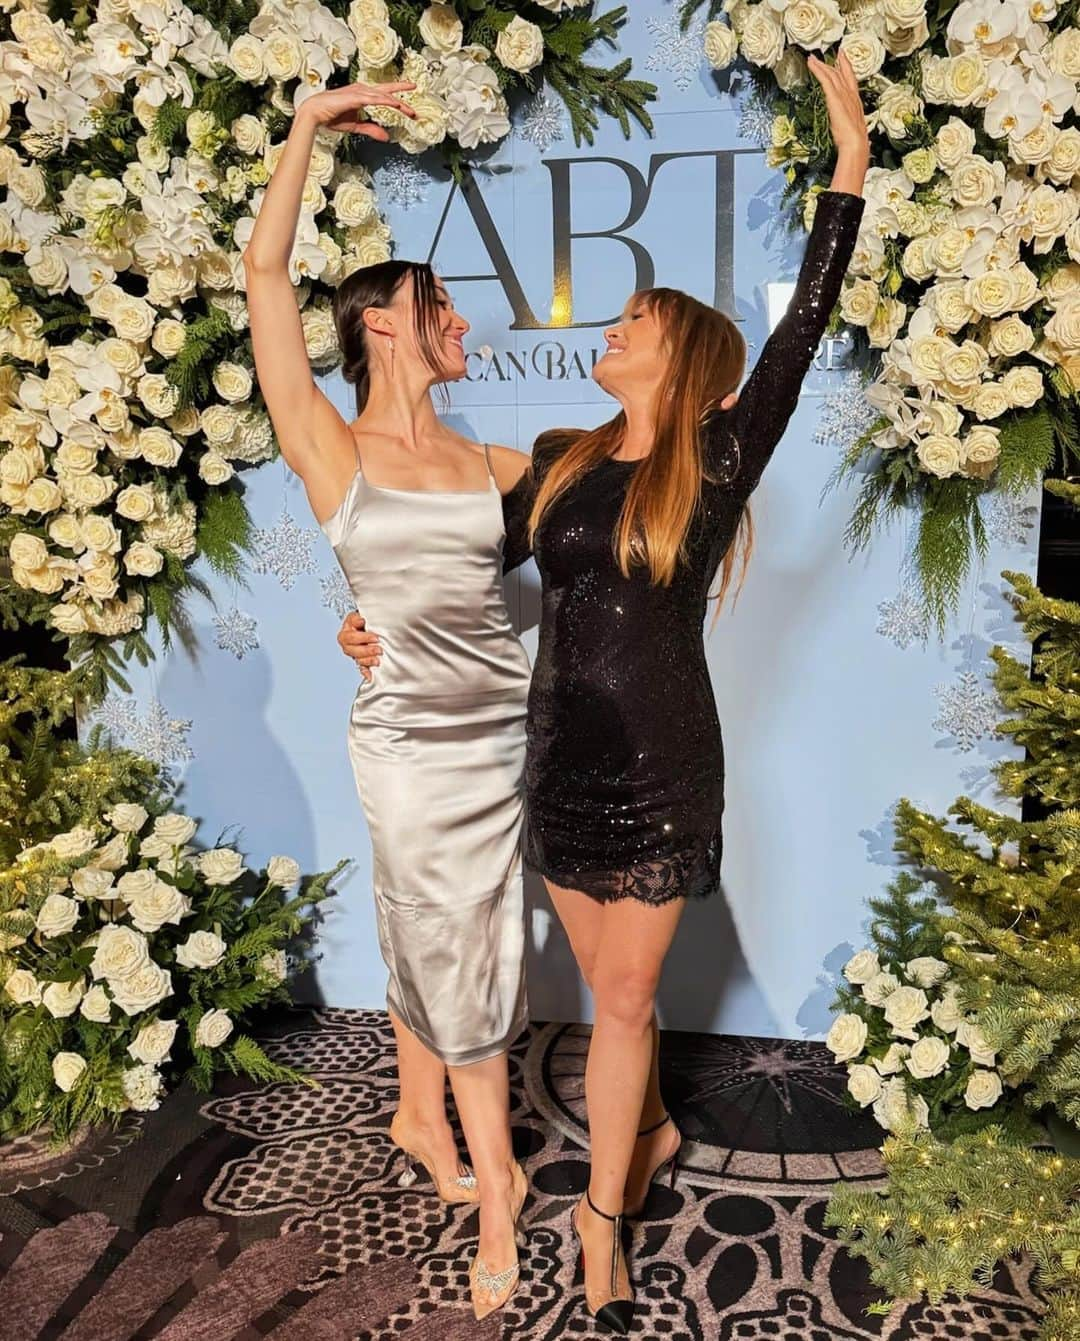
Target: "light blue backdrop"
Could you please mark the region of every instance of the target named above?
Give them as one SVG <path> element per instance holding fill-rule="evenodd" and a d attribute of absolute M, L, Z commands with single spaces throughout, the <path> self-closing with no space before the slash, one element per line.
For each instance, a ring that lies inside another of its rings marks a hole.
<path fill-rule="evenodd" d="M 690 907 L 670 957 L 661 994 L 662 1023 L 670 1027 L 788 1037 L 822 1035 L 837 969 L 862 941 L 866 896 L 880 891 L 892 865 L 890 811 L 901 794 L 941 810 L 962 790 L 990 797 L 986 770 L 1000 750 L 984 733 L 995 715 L 983 676 L 987 647 L 1018 638 L 996 574 L 1004 567 L 1034 571 L 1035 505 L 992 512 L 993 550 L 971 582 L 946 640 L 904 643 L 904 610 L 882 605 L 902 594 L 903 529 L 878 540 L 870 554 L 851 562 L 841 540 L 854 498 L 850 488 L 826 491 L 845 433 L 857 431 L 859 406 L 842 341 L 825 343 L 784 441 L 754 498 L 757 548 L 737 610 L 722 617 L 707 643 L 725 739 L 728 772 L 724 897 Z M 135 744 L 174 763 L 189 811 L 203 818 L 205 840 L 228 829 L 255 862 L 286 852 L 311 871 L 348 856 L 354 863 L 324 921 L 314 993 L 335 1006 L 383 1006 L 385 981 L 371 911 L 369 842 L 346 756 L 345 731 L 357 673 L 334 643 L 341 592 L 332 553 L 313 523 L 299 481 L 276 462 L 245 478 L 255 525 L 272 530 L 287 511 L 300 533 L 275 537 L 281 572 L 250 573 L 245 589 L 210 580 L 221 617 L 237 609 L 252 620 L 237 657 L 205 603 L 192 609 L 202 648 L 195 659 L 172 649 L 146 671 L 132 667 L 135 702 L 110 701 L 105 714 Z M 753 361 L 791 291 L 803 243 L 779 221 L 779 175 L 764 165 L 761 110 L 700 60 L 700 33 L 679 39 L 672 4 L 635 3 L 622 47 L 660 88 L 654 138 L 604 125 L 593 148 L 576 149 L 568 132 L 544 145 L 553 130 L 542 105 L 527 106 L 514 134 L 474 176 L 478 195 L 537 321 L 568 320 L 567 291 L 553 280 L 553 208 L 575 233 L 610 231 L 637 214 L 625 233 L 650 255 L 658 282 L 686 288 L 708 302 L 732 292 Z M 401 257 L 433 258 L 472 325 L 470 382 L 453 388 L 452 422 L 466 433 L 528 449 L 539 429 L 558 424 L 594 425 L 613 411 L 584 373 L 601 344 L 600 327 L 512 331 L 513 311 L 476 217 L 445 177 L 423 178 L 394 163 L 376 176 Z M 588 1003 L 539 882 L 529 878 L 530 996 L 536 1019 L 588 1019 Z M 634 253 L 615 237 L 572 242 L 572 320 L 599 323 L 612 319 L 635 284 Z M 531 656 L 535 649 L 536 578 L 531 568 L 509 582 L 508 595 Z M 730 213 L 731 254 L 717 260 L 717 202 Z M 335 375 L 326 390 L 351 419 L 351 390 Z M 723 194 L 723 164 L 730 166 L 733 197 Z M 554 182 L 570 191 L 552 206 Z M 700 155 L 657 163 L 656 155 Z"/>

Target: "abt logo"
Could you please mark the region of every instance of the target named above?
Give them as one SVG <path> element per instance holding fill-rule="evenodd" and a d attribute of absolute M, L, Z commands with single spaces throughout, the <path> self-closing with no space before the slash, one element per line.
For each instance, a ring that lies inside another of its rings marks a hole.
<path fill-rule="evenodd" d="M 452 284 L 498 280 L 513 314 L 512 332 L 604 327 L 616 320 L 627 292 L 612 294 L 613 312 L 578 317 L 574 300 L 574 243 L 583 239 L 606 239 L 611 249 L 625 248 L 633 259 L 635 290 L 655 286 L 656 278 L 654 259 L 644 244 L 629 233 L 645 214 L 666 164 L 679 160 L 699 159 L 711 177 L 715 226 L 712 253 L 712 302 L 715 307 L 736 316 L 733 284 L 735 159 L 744 154 L 761 154 L 757 148 L 654 153 L 644 174 L 635 164 L 613 157 L 551 158 L 542 162 L 551 178 L 553 276 L 551 318 L 543 321 L 533 310 L 473 173 L 466 169 L 461 186 L 454 182 L 439 220 L 427 259 L 434 262 L 450 211 L 460 192 L 493 269 L 483 274 L 441 274 Z M 582 232 L 573 228 L 572 190 L 589 189 L 583 184 L 598 165 L 611 165 L 625 174 L 630 194 L 629 207 L 607 227 Z"/>

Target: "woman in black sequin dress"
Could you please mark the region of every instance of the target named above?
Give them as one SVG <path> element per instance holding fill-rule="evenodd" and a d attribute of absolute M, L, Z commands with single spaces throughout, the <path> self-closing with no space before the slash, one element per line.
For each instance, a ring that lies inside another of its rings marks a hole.
<path fill-rule="evenodd" d="M 604 332 L 608 347 L 593 376 L 623 407 L 615 419 L 593 431 L 565 430 L 540 436 L 530 468 L 504 500 L 507 569 L 534 553 L 542 580 L 540 635 L 528 706 L 526 858 L 542 874 L 594 997 L 595 1019 L 585 1078 L 593 1163 L 588 1192 L 574 1212 L 574 1228 L 583 1241 L 588 1309 L 620 1333 L 631 1325 L 632 1293 L 620 1242 L 621 1214 L 639 1212 L 656 1168 L 675 1159 L 680 1140 L 659 1096 L 654 998 L 660 971 L 687 898 L 706 896 L 718 886 L 725 777 L 721 734 L 704 651 L 703 627 L 717 571 L 722 594 L 749 551 L 747 502 L 785 429 L 839 293 L 861 220 L 868 146 L 857 82 L 842 54 L 833 68 L 811 59 L 811 70 L 824 89 L 839 157 L 831 189 L 821 193 L 795 293 L 732 409 L 717 409 L 741 380 L 746 346 L 733 321 L 682 293 L 662 288 L 633 295 L 619 324 Z"/>

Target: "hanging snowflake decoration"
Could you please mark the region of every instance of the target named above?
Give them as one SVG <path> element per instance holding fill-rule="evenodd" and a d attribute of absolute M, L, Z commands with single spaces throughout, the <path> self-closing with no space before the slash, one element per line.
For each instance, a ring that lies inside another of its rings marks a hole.
<path fill-rule="evenodd" d="M 817 428 L 813 436 L 814 442 L 820 444 L 833 443 L 846 452 L 855 442 L 880 416 L 880 412 L 866 399 L 864 387 L 857 373 L 852 373 L 839 389 L 824 395 Z"/>
<path fill-rule="evenodd" d="M 518 133 L 525 139 L 536 145 L 541 152 L 546 152 L 553 142 L 564 139 L 566 131 L 565 111 L 561 103 L 553 98 L 544 90 L 524 106 L 516 127 Z"/>
<path fill-rule="evenodd" d="M 971 671 L 963 671 L 954 683 L 936 686 L 935 692 L 939 699 L 940 712 L 933 724 L 934 728 L 954 737 L 960 750 L 967 752 L 974 748 L 977 741 L 992 734 L 1000 716 L 1000 707 L 996 696 L 981 689 L 981 678 Z"/>
<path fill-rule="evenodd" d="M 887 638 L 900 648 L 905 649 L 913 642 L 925 642 L 928 636 L 928 623 L 925 611 L 922 606 L 909 592 L 901 591 L 894 597 L 878 604 L 877 609 L 880 617 L 875 630 L 880 635 Z"/>
<path fill-rule="evenodd" d="M 412 157 L 406 154 L 395 154 L 376 169 L 372 177 L 378 194 L 385 202 L 407 209 L 426 201 L 426 189 L 431 179 L 416 163 Z"/>
<path fill-rule="evenodd" d="M 296 577 L 303 573 L 313 573 L 318 569 L 311 547 L 320 533 L 311 528 L 300 528 L 286 508 L 281 514 L 273 528 L 253 530 L 251 548 L 253 556 L 251 567 L 255 573 L 274 576 L 285 590 L 291 589 Z"/>
<path fill-rule="evenodd" d="M 260 645 L 257 633 L 257 621 L 253 618 L 235 607 L 214 617 L 216 644 L 220 649 L 231 653 L 240 661 L 248 651 L 256 650 Z"/>
<path fill-rule="evenodd" d="M 645 19 L 652 38 L 652 50 L 645 64 L 647 69 L 671 72 L 676 90 L 684 92 L 689 88 L 700 71 L 704 58 L 704 37 L 705 23 L 703 19 L 696 20 L 683 29 L 677 15 L 664 19 L 652 17 Z"/>
<path fill-rule="evenodd" d="M 336 568 L 321 578 L 320 584 L 322 605 L 334 612 L 340 619 L 356 609 L 355 600 L 340 568 Z"/>
<path fill-rule="evenodd" d="M 1037 517 L 1037 508 L 1020 497 L 998 493 L 985 508 L 985 520 L 988 534 L 993 541 L 1007 546 L 1017 546 L 1025 543 Z"/>
<path fill-rule="evenodd" d="M 150 700 L 144 715 L 140 715 L 134 701 L 129 699 L 121 700 L 111 696 L 93 714 L 92 721 L 101 723 L 113 734 L 122 737 L 126 746 L 163 767 L 171 763 L 190 761 L 194 756 L 185 738 L 192 727 L 192 720 L 171 718 L 162 703 L 156 699 Z"/>
<path fill-rule="evenodd" d="M 741 101 L 738 125 L 738 135 L 764 148 L 772 143 L 772 128 L 775 114 L 769 101 L 756 87 Z"/>

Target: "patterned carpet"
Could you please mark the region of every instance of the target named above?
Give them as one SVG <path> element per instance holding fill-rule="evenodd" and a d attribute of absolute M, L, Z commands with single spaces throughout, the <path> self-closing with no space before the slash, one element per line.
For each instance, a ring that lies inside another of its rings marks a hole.
<path fill-rule="evenodd" d="M 225 1083 L 212 1098 L 181 1090 L 158 1112 L 126 1120 L 117 1132 L 89 1132 L 62 1153 L 33 1138 L 0 1147 L 0 1333 L 4 1341 L 238 1341 L 385 1341 L 405 1334 L 413 1341 L 597 1336 L 575 1288 L 567 1218 L 587 1171 L 582 1089 L 587 1030 L 579 1026 L 533 1026 L 512 1052 L 514 1146 L 531 1179 L 522 1284 L 503 1313 L 477 1325 L 468 1306 L 467 1273 L 475 1230 L 475 1209 L 441 1205 L 425 1176 L 408 1190 L 398 1187 L 387 1130 L 397 1100 L 389 1023 L 380 1011 L 296 1012 L 281 1023 L 267 1047 L 280 1059 L 305 1068 L 320 1088 Z M 873 1186 L 881 1173 L 876 1125 L 849 1115 L 840 1103 L 844 1077 L 821 1044 L 667 1033 L 661 1046 L 665 1094 L 684 1134 L 683 1168 L 674 1190 L 657 1184 L 633 1233 L 631 1268 L 639 1299 L 634 1335 L 683 1341 L 1021 1341 L 1037 1336 L 1040 1305 L 1026 1261 L 999 1269 L 992 1289 L 938 1306 L 899 1302 L 886 1318 L 864 1311 L 880 1295 L 821 1224 L 828 1188 L 838 1178 Z"/>

